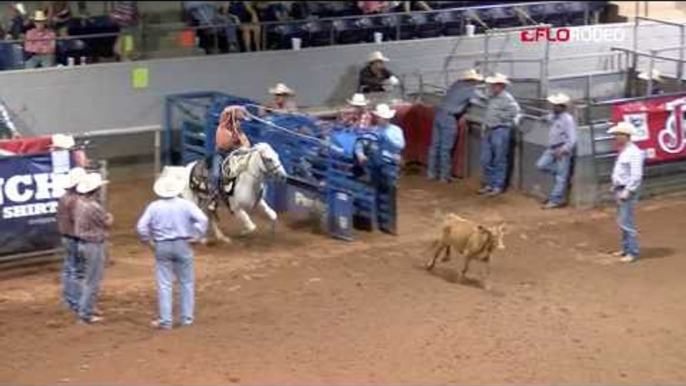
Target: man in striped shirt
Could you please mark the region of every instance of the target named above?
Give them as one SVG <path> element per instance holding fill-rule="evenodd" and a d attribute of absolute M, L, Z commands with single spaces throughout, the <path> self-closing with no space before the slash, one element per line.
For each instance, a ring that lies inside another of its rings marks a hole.
<path fill-rule="evenodd" d="M 644 157 L 643 151 L 636 146 L 631 140 L 631 136 L 635 134 L 635 128 L 628 122 L 621 122 L 609 130 L 608 133 L 614 135 L 619 153 L 612 172 L 612 189 L 618 205 L 618 221 L 622 234 L 622 250 L 614 254 L 621 257 L 621 262 L 631 263 L 639 259 L 640 251 L 634 217 L 634 210 L 639 197 L 639 190 L 642 182 Z"/>

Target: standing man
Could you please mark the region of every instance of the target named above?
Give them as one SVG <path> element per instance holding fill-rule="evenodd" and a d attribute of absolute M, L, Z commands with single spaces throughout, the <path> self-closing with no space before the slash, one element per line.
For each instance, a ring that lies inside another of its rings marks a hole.
<path fill-rule="evenodd" d="M 18 132 L 12 120 L 7 107 L 5 103 L 0 99 L 0 139 L 18 139 L 22 137 Z"/>
<path fill-rule="evenodd" d="M 634 216 L 634 210 L 639 198 L 639 192 L 642 181 L 644 156 L 643 152 L 631 141 L 631 136 L 635 134 L 635 128 L 630 123 L 623 121 L 610 129 L 607 133 L 614 135 L 619 154 L 614 166 L 612 174 L 612 189 L 618 205 L 618 221 L 622 234 L 622 250 L 614 255 L 621 256 L 621 262 L 630 263 L 636 261 L 641 254 L 637 237 L 638 232 L 635 225 Z"/>
<path fill-rule="evenodd" d="M 383 92 L 388 91 L 385 86 L 395 86 L 399 84 L 399 80 L 385 67 L 385 63 L 390 60 L 379 51 L 375 51 L 368 56 L 367 65 L 360 71 L 359 78 L 358 92 L 366 93 L 379 92 Z"/>
<path fill-rule="evenodd" d="M 75 190 L 76 187 L 87 174 L 84 168 L 76 167 L 70 170 L 65 186 L 65 192 L 58 202 L 56 217 L 58 227 L 66 253 L 63 265 L 62 276 L 62 292 L 64 304 L 73 311 L 78 312 L 79 304 L 81 293 L 81 281 L 83 274 L 83 260 L 78 250 L 79 246 L 78 240 L 75 235 L 74 210 L 78 200 L 79 196 Z"/>
<path fill-rule="evenodd" d="M 269 89 L 269 93 L 273 95 L 273 101 L 268 107 L 272 109 L 281 112 L 293 113 L 297 112 L 298 108 L 296 103 L 294 99 L 295 95 L 295 91 L 283 83 L 279 83 L 274 87 Z"/>
<path fill-rule="evenodd" d="M 346 127 L 366 128 L 371 127 L 373 119 L 372 115 L 367 108 L 369 101 L 363 93 L 355 93 L 351 99 L 347 100 L 348 104 L 353 108 L 353 112 L 344 112 L 341 116 L 340 120 Z"/>
<path fill-rule="evenodd" d="M 210 176 L 211 196 L 214 197 L 220 193 L 222 176 L 222 164 L 224 159 L 233 151 L 240 148 L 248 148 L 252 145 L 242 130 L 240 124 L 240 120 L 247 117 L 247 110 L 242 106 L 235 105 L 226 107 L 221 115 L 215 138 L 215 152 L 212 157 Z"/>
<path fill-rule="evenodd" d="M 483 127 L 481 145 L 481 159 L 483 186 L 478 192 L 493 198 L 504 192 L 509 166 L 509 154 L 512 135 L 520 109 L 519 105 L 511 94 L 505 89 L 509 81 L 505 75 L 497 73 L 494 75 L 486 78 L 486 83 L 490 85 L 490 94 L 483 120 Z"/>
<path fill-rule="evenodd" d="M 552 106 L 552 112 L 548 117 L 548 122 L 550 126 L 549 139 L 549 145 L 542 155 L 539 159 L 536 165 L 538 169 L 552 175 L 554 179 L 554 184 L 546 204 L 542 209 L 553 209 L 562 207 L 566 205 L 568 182 L 577 139 L 577 128 L 574 119 L 568 111 L 568 106 L 571 100 L 569 96 L 559 93 L 548 97 L 547 100 Z"/>
<path fill-rule="evenodd" d="M 433 180 L 438 179 L 448 183 L 452 181 L 452 155 L 458 132 L 458 121 L 462 125 L 467 124 L 464 115 L 471 99 L 475 96 L 475 91 L 478 84 L 483 81 L 483 77 L 474 69 L 470 69 L 462 74 L 459 79 L 450 86 L 437 109 L 434 119 L 428 165 L 428 178 Z"/>
<path fill-rule="evenodd" d="M 178 197 L 184 189 L 184 185 L 180 180 L 167 176 L 163 176 L 154 184 L 154 192 L 161 198 L 149 205 L 137 223 L 137 229 L 142 241 L 153 245 L 156 259 L 159 309 L 159 319 L 153 322 L 154 327 L 162 329 L 172 329 L 173 280 L 177 280 L 180 286 L 181 326 L 192 326 L 194 319 L 194 259 L 191 244 L 204 240 L 209 218 L 192 202 Z"/>
<path fill-rule="evenodd" d="M 25 65 L 28 68 L 35 68 L 40 67 L 44 68 L 54 66 L 55 58 L 56 40 L 56 33 L 46 26 L 47 18 L 43 11 L 38 10 L 35 13 L 33 20 L 35 27 L 26 33 L 25 44 L 25 51 L 28 56 Z"/>
<path fill-rule="evenodd" d="M 101 175 L 97 173 L 92 173 L 85 176 L 78 184 L 76 190 L 82 197 L 75 202 L 74 213 L 75 235 L 79 240 L 79 252 L 85 262 L 85 276 L 82 283 L 82 292 L 79 304 L 78 313 L 81 324 L 91 324 L 101 322 L 102 318 L 93 314 L 96 305 L 104 272 L 106 253 L 106 244 L 109 230 L 113 223 L 113 216 L 109 213 L 99 204 L 98 200 L 100 189 L 109 182 L 102 179 Z"/>

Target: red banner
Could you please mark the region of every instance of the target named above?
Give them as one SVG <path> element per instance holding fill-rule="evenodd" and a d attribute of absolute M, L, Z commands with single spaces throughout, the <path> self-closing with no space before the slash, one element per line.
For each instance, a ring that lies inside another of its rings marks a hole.
<path fill-rule="evenodd" d="M 686 106 L 686 97 L 659 97 L 652 99 L 635 102 L 630 102 L 613 105 L 612 118 L 614 122 L 626 121 L 634 125 L 638 133 L 632 139 L 641 149 L 645 150 L 647 164 L 686 159 L 686 132 L 684 134 Z"/>

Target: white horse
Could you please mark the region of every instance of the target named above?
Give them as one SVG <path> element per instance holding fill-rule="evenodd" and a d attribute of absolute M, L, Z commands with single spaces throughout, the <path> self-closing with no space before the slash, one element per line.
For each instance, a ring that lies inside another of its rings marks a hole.
<path fill-rule="evenodd" d="M 266 202 L 263 196 L 265 188 L 264 183 L 267 178 L 286 178 L 287 174 L 280 160 L 278 155 L 268 143 L 257 143 L 251 148 L 236 155 L 230 155 L 224 162 L 224 177 L 222 183 L 222 190 L 232 189 L 232 194 L 224 193 L 208 202 L 209 193 L 207 181 L 207 172 L 203 161 L 196 161 L 189 164 L 185 167 L 186 188 L 183 193 L 183 197 L 197 203 L 206 211 L 216 238 L 224 243 L 230 243 L 231 239 L 224 234 L 219 227 L 218 202 L 224 202 L 244 226 L 242 235 L 246 235 L 255 231 L 257 227 L 250 218 L 249 214 L 255 207 L 259 207 L 266 215 L 271 222 L 272 232 L 276 229 L 277 214 Z M 226 169 L 230 165 L 240 165 L 239 169 L 232 172 Z M 191 183 L 193 178 L 204 180 L 197 186 Z M 232 182 L 227 173 L 235 176 Z M 242 157 L 237 161 L 231 157 Z"/>

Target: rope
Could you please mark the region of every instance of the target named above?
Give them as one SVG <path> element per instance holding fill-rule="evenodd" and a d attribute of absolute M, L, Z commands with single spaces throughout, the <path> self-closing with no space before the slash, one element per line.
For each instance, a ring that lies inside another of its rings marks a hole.
<path fill-rule="evenodd" d="M 296 132 L 278 125 L 270 121 L 264 119 L 251 113 L 250 111 L 246 109 L 247 116 L 254 120 L 269 126 L 278 130 L 280 130 L 296 136 L 304 138 L 308 140 L 317 142 L 321 145 L 328 146 L 327 142 L 321 139 L 316 137 L 310 136 Z M 270 110 L 277 111 L 277 110 L 257 105 L 251 104 L 246 104 L 246 106 L 251 106 L 260 108 L 264 108 Z M 307 115 L 301 114 L 290 114 L 295 115 L 305 116 Z"/>

